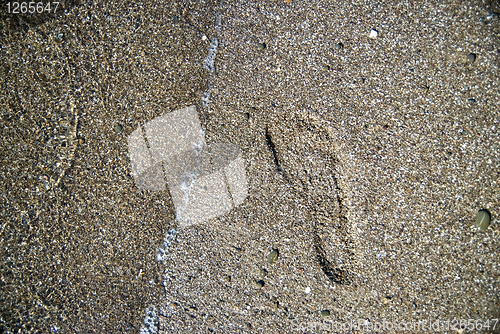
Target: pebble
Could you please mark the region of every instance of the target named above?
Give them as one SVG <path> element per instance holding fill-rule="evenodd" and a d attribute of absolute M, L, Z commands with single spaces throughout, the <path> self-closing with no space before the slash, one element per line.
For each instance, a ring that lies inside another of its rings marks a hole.
<path fill-rule="evenodd" d="M 117 133 L 121 133 L 123 130 L 123 126 L 119 124 L 115 124 L 114 127 L 114 131 Z"/>
<path fill-rule="evenodd" d="M 474 53 L 470 53 L 467 57 L 467 62 L 471 63 L 475 62 L 476 58 L 476 55 Z"/>
<path fill-rule="evenodd" d="M 469 97 L 468 102 L 472 103 L 476 103 L 476 100 L 472 98 L 470 98 Z"/>
<path fill-rule="evenodd" d="M 267 259 L 268 263 L 273 264 L 277 259 L 279 255 L 279 251 L 276 249 L 275 249 L 268 255 Z"/>
<path fill-rule="evenodd" d="M 264 282 L 263 280 L 260 280 L 255 282 L 255 286 L 260 289 L 261 288 L 263 287 L 265 283 Z"/>
<path fill-rule="evenodd" d="M 490 13 L 487 17 L 486 19 L 489 20 L 493 19 L 492 18 L 500 16 L 500 14 L 495 12 L 490 12 Z"/>
<path fill-rule="evenodd" d="M 274 310 L 276 311 L 277 310 L 279 306 L 279 302 L 277 301 L 276 301 L 273 306 Z"/>
<path fill-rule="evenodd" d="M 247 111 L 245 114 L 244 112 L 244 116 L 248 121 L 250 117 L 250 115 Z"/>
<path fill-rule="evenodd" d="M 335 49 L 338 50 L 342 49 L 343 48 L 343 44 L 342 43 L 338 43 L 335 45 Z"/>
<path fill-rule="evenodd" d="M 258 46 L 259 50 L 263 50 L 267 47 L 266 43 L 262 43 L 264 42 L 258 44 Z"/>
<path fill-rule="evenodd" d="M 179 17 L 178 16 L 174 16 L 173 19 L 173 20 L 176 24 L 179 20 Z"/>
<path fill-rule="evenodd" d="M 369 38 L 375 39 L 375 37 L 376 39 L 378 35 L 378 31 L 374 29 L 372 29 L 370 33 Z"/>
<path fill-rule="evenodd" d="M 228 283 L 231 282 L 231 276 L 230 275 L 226 275 L 226 279 Z"/>
<path fill-rule="evenodd" d="M 50 188 L 50 183 L 47 181 L 49 180 L 48 176 L 44 175 L 42 178 L 42 183 L 47 190 L 51 189 Z"/>
<path fill-rule="evenodd" d="M 330 70 L 330 66 L 326 64 L 324 64 L 323 67 L 323 69 L 327 71 Z"/>
<path fill-rule="evenodd" d="M 310 287 L 306 287 L 305 292 L 307 294 L 309 294 L 311 292 L 311 288 Z"/>
<path fill-rule="evenodd" d="M 330 311 L 328 310 L 324 310 L 321 312 L 321 316 L 323 317 L 327 317 L 330 316 Z"/>
<path fill-rule="evenodd" d="M 267 275 L 267 271 L 265 269 L 261 269 L 259 275 L 261 279 L 265 278 Z"/>
<path fill-rule="evenodd" d="M 490 214 L 487 210 L 483 209 L 481 210 L 479 210 L 476 216 L 476 220 L 474 225 L 478 227 L 483 231 L 485 231 L 488 227 L 490 225 L 490 221 L 491 219 Z"/>

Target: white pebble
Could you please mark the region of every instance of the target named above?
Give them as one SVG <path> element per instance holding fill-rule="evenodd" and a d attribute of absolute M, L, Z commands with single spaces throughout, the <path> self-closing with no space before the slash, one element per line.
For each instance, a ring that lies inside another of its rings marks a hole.
<path fill-rule="evenodd" d="M 378 31 L 374 29 L 372 29 L 370 33 L 369 38 L 375 39 L 375 37 L 376 39 L 378 35 Z"/>
<path fill-rule="evenodd" d="M 310 287 L 306 287 L 305 292 L 307 294 L 309 294 L 311 292 L 311 288 Z"/>
<path fill-rule="evenodd" d="M 200 38 L 204 41 L 207 40 L 207 36 L 205 34 Z"/>

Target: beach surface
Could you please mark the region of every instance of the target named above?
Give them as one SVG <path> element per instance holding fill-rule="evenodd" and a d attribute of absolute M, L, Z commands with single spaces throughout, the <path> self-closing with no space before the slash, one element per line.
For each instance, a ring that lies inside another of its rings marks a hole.
<path fill-rule="evenodd" d="M 112 1 L 68 2 L 56 16 L 3 15 L 0 38 L 2 143 L 0 147 L 1 266 L 0 329 L 7 332 L 108 333 L 274 333 L 338 331 L 365 332 L 368 326 L 384 325 L 380 332 L 422 333 L 433 324 L 448 333 L 500 332 L 499 274 L 500 154 L 499 121 L 500 7 L 495 2 L 415 1 L 337 3 L 326 1 L 202 1 L 141 3 Z M 186 227 L 179 223 L 170 190 L 141 190 L 134 178 L 128 140 L 132 132 L 156 118 L 194 105 L 209 150 L 219 143 L 237 144 L 244 162 L 248 196 L 226 214 Z M 492 220 L 484 232 L 474 225 L 479 210 L 487 210 Z"/>

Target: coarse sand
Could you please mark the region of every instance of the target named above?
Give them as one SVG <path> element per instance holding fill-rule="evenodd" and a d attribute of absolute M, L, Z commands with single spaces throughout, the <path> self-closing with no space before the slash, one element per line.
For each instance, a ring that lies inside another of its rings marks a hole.
<path fill-rule="evenodd" d="M 0 210 L 0 333 L 217 333 L 364 332 L 381 324 L 380 333 L 424 333 L 432 325 L 447 333 L 500 332 L 499 261 L 500 148 L 499 123 L 500 6 L 494 1 L 326 1 L 322 0 L 230 1 L 79 1 L 63 2 L 57 14 L 2 14 L 0 28 L 1 81 Z M 180 228 L 170 192 L 139 190 L 133 178 L 126 140 L 133 131 L 161 115 L 195 105 L 208 148 L 218 143 L 233 143 L 241 150 L 248 182 L 248 197 L 228 213 L 190 227 Z M 483 231 L 474 225 L 477 212 L 484 209 L 491 215 L 490 225 Z"/>

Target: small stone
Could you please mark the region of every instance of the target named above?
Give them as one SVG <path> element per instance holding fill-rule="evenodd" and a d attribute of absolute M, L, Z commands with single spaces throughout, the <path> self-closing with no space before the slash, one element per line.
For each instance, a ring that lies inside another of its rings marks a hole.
<path fill-rule="evenodd" d="M 115 132 L 117 133 L 121 133 L 123 130 L 123 126 L 119 124 L 115 124 L 114 129 Z"/>
<path fill-rule="evenodd" d="M 275 249 L 268 255 L 267 259 L 268 263 L 273 264 L 277 259 L 279 255 L 279 251 L 276 249 Z"/>
<path fill-rule="evenodd" d="M 230 275 L 226 275 L 226 280 L 228 283 L 231 282 L 231 276 Z"/>
<path fill-rule="evenodd" d="M 326 71 L 330 70 L 330 66 L 326 64 L 324 64 L 323 67 L 324 70 Z"/>
<path fill-rule="evenodd" d="M 266 277 L 267 275 L 267 271 L 265 269 L 261 269 L 259 273 L 260 278 L 262 279 Z"/>
<path fill-rule="evenodd" d="M 251 112 L 255 112 L 257 109 L 255 107 L 251 107 L 250 110 Z"/>
<path fill-rule="evenodd" d="M 494 12 L 490 12 L 486 19 L 489 20 L 493 19 L 495 17 L 499 17 L 500 15 L 499 13 Z"/>
<path fill-rule="evenodd" d="M 476 220 L 474 225 L 478 227 L 483 231 L 485 231 L 488 227 L 490 224 L 491 217 L 489 211 L 485 210 L 486 209 L 483 209 L 479 210 L 476 216 Z"/>
<path fill-rule="evenodd" d="M 250 117 L 250 114 L 247 112 L 248 113 L 244 113 L 244 116 L 248 121 Z"/>
<path fill-rule="evenodd" d="M 321 317 L 329 317 L 330 315 L 330 311 L 328 310 L 323 310 L 321 313 Z"/>
<path fill-rule="evenodd" d="M 305 291 L 303 291 L 307 294 L 309 294 L 311 292 L 311 288 L 310 287 L 306 287 Z"/>
<path fill-rule="evenodd" d="M 472 103 L 476 103 L 476 100 L 472 98 L 470 98 L 469 97 L 468 102 Z"/>
<path fill-rule="evenodd" d="M 378 35 L 378 31 L 374 29 L 372 29 L 370 33 L 369 38 L 375 39 L 375 37 L 376 39 Z"/>
<path fill-rule="evenodd" d="M 274 301 L 273 308 L 275 311 L 277 310 L 279 306 L 279 302 L 277 300 L 275 303 Z"/>
<path fill-rule="evenodd" d="M 342 49 L 343 48 L 343 44 L 342 43 L 338 43 L 335 45 L 335 49 L 338 50 Z"/>
<path fill-rule="evenodd" d="M 174 16 L 173 19 L 173 20 L 176 24 L 179 20 L 179 17 L 178 16 Z"/>
<path fill-rule="evenodd" d="M 266 43 L 263 42 L 258 44 L 258 49 L 262 51 L 263 50 L 267 47 Z"/>
<path fill-rule="evenodd" d="M 471 63 L 475 62 L 476 58 L 476 55 L 474 53 L 470 53 L 467 57 L 467 62 Z"/>
<path fill-rule="evenodd" d="M 255 282 L 255 286 L 259 289 L 261 289 L 264 285 L 265 284 L 263 280 L 260 280 Z"/>

